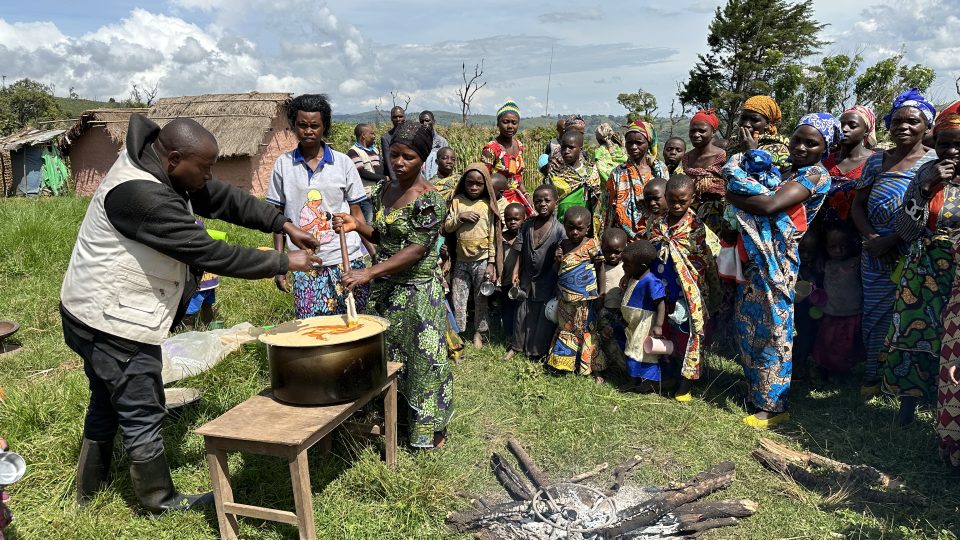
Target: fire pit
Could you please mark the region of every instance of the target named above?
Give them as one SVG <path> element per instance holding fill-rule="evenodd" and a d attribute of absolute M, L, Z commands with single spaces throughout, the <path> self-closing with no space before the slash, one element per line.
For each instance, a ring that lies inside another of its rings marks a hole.
<path fill-rule="evenodd" d="M 487 539 L 554 540 L 560 539 L 581 540 L 637 539 L 648 540 L 698 536 L 708 529 L 736 525 L 739 518 L 748 517 L 756 511 L 757 504 L 748 500 L 730 500 L 696 503 L 701 498 L 730 485 L 736 475 L 733 462 L 724 462 L 682 483 L 659 487 L 638 487 L 623 485 L 627 475 L 643 461 L 638 456 L 613 469 L 613 484 L 606 490 L 581 483 L 606 468 L 602 465 L 588 473 L 566 481 L 552 483 L 514 439 L 508 439 L 507 447 L 517 460 L 526 477 L 521 476 L 503 456 L 495 452 L 491 457 L 492 470 L 513 501 L 497 503 L 482 497 L 472 500 L 475 509 L 449 514 L 446 521 L 453 531 L 461 533 L 470 532 Z"/>

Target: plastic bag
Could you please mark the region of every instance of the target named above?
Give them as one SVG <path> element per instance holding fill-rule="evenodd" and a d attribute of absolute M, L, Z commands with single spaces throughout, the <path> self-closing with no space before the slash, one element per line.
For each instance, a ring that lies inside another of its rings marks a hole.
<path fill-rule="evenodd" d="M 162 346 L 163 363 L 162 368 L 162 381 L 166 384 L 206 371 L 242 345 L 255 339 L 255 335 L 250 331 L 255 328 L 250 323 L 244 322 L 231 328 L 205 331 L 192 331 L 172 336 L 163 341 Z"/>

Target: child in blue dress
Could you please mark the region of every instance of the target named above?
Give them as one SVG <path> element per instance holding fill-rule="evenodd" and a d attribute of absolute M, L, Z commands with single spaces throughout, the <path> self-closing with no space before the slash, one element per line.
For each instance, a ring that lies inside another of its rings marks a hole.
<path fill-rule="evenodd" d="M 622 264 L 626 282 L 623 292 L 621 311 L 627 325 L 626 332 L 627 341 L 624 353 L 628 375 L 638 392 L 653 392 L 662 379 L 658 356 L 644 351 L 644 341 L 648 336 L 662 338 L 664 321 L 666 317 L 666 291 L 663 282 L 651 272 L 651 267 L 658 258 L 657 251 L 649 241 L 641 239 L 629 244 L 622 254 Z"/>

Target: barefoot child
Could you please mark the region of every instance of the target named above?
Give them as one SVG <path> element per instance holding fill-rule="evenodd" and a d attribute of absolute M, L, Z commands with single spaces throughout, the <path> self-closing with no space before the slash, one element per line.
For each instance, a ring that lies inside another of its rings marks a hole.
<path fill-rule="evenodd" d="M 489 331 L 487 296 L 480 294 L 480 286 L 484 281 L 495 282 L 498 265 L 502 270 L 502 258 L 498 262 L 501 227 L 494 192 L 486 166 L 481 163 L 474 163 L 468 166 L 455 188 L 448 213 L 443 225 L 444 233 L 456 233 L 456 253 L 453 268 L 452 292 L 451 296 L 456 323 L 461 332 L 466 330 L 468 301 L 473 298 L 475 310 L 475 322 L 474 345 L 478 348 L 482 346 L 481 334 Z"/>
<path fill-rule="evenodd" d="M 504 256 L 504 268 L 512 268 L 516 257 L 513 247 L 526 216 L 524 206 L 518 203 L 510 203 L 503 209 L 504 219 L 504 228 L 501 245 Z M 501 312 L 504 335 L 507 343 L 511 342 L 514 331 L 514 326 L 518 302 L 509 298 L 506 294 L 501 294 Z M 512 286 L 511 279 L 501 278 L 501 288 L 504 293 Z"/>
<path fill-rule="evenodd" d="M 678 401 L 689 401 L 692 397 L 690 392 L 693 380 L 700 379 L 702 344 L 710 292 L 717 290 L 716 280 L 710 278 L 711 273 L 715 277 L 715 255 L 719 250 L 719 242 L 716 236 L 705 227 L 690 207 L 695 197 L 694 181 L 688 176 L 680 174 L 671 177 L 666 186 L 667 213 L 659 219 L 651 223 L 648 232 L 648 237 L 659 253 L 659 262 L 653 270 L 658 277 L 664 280 L 671 311 L 668 337 L 674 342 L 674 355 L 682 359 L 681 378 L 674 397 Z"/>
<path fill-rule="evenodd" d="M 622 254 L 627 245 L 628 239 L 626 232 L 618 228 L 609 228 L 603 234 L 601 240 L 601 248 L 604 260 L 602 268 L 605 282 L 601 292 L 602 306 L 597 317 L 597 332 L 600 337 L 600 346 L 606 366 L 617 366 L 624 371 L 626 367 L 623 352 L 625 337 L 624 331 L 625 325 L 621 314 L 622 290 L 622 282 L 624 278 L 624 267 L 621 263 Z"/>
<path fill-rule="evenodd" d="M 591 225 L 592 216 L 586 208 L 574 205 L 565 214 L 563 224 L 567 238 L 561 241 L 555 252 L 555 265 L 560 293 L 557 314 L 558 328 L 547 363 L 549 367 L 562 372 L 573 372 L 584 375 L 603 371 L 605 366 L 594 344 L 593 335 L 599 291 L 604 288 L 604 277 L 601 266 L 602 262 L 597 241 L 588 235 Z"/>
<path fill-rule="evenodd" d="M 509 359 L 517 352 L 524 352 L 530 359 L 539 359 L 548 354 L 556 325 L 545 317 L 545 308 L 547 301 L 554 297 L 557 285 L 557 272 L 554 265 L 556 251 L 561 240 L 565 238 L 564 228 L 556 219 L 557 192 L 553 185 L 543 184 L 533 192 L 533 204 L 538 213 L 536 217 L 525 221 L 513 245 L 517 261 L 512 270 L 512 280 L 525 296 L 517 308 L 512 345 L 505 358 Z"/>
<path fill-rule="evenodd" d="M 663 328 L 666 316 L 666 292 L 662 281 L 650 271 L 652 266 L 657 263 L 657 251 L 649 241 L 641 239 L 628 245 L 623 252 L 622 264 L 626 282 L 621 305 L 621 313 L 626 323 L 626 343 L 624 351 L 628 376 L 638 391 L 648 392 L 656 390 L 655 384 L 663 380 L 658 356 L 645 353 L 643 343 L 648 336 L 659 338 L 663 337 Z"/>
<path fill-rule="evenodd" d="M 429 181 L 437 188 L 437 189 L 445 199 L 449 201 L 452 197 L 459 178 L 454 171 L 456 163 L 456 155 L 454 150 L 449 147 L 445 147 L 438 150 L 436 159 L 437 169 L 437 175 Z"/>

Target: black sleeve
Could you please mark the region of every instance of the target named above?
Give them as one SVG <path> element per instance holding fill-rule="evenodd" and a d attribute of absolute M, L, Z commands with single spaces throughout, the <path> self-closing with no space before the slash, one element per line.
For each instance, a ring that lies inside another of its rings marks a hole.
<path fill-rule="evenodd" d="M 374 182 L 378 182 L 384 179 L 384 176 L 375 172 L 368 171 L 365 169 L 358 168 L 359 175 L 361 179 Z"/>
<path fill-rule="evenodd" d="M 156 250 L 185 264 L 224 276 L 249 279 L 265 278 L 286 272 L 288 268 L 288 255 L 273 250 L 265 251 L 237 246 L 212 239 L 189 211 L 185 200 L 169 187 L 158 182 L 133 180 L 125 182 L 111 190 L 105 198 L 104 205 L 107 216 L 111 223 L 121 234 Z M 216 218 L 225 212 L 210 212 L 204 215 Z M 244 207 L 244 202 L 231 203 L 236 205 L 231 211 Z M 261 202 L 274 212 L 276 208 Z M 218 190 L 215 198 L 223 197 Z"/>
<path fill-rule="evenodd" d="M 385 177 L 390 176 L 389 155 L 389 143 L 388 139 L 385 135 L 381 137 L 381 161 Z"/>
<path fill-rule="evenodd" d="M 259 199 L 237 188 L 214 178 L 202 189 L 190 194 L 190 199 L 194 212 L 202 217 L 222 220 L 248 228 L 270 233 L 279 233 L 287 219 L 275 206 Z"/>

